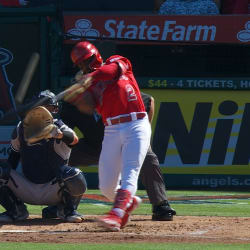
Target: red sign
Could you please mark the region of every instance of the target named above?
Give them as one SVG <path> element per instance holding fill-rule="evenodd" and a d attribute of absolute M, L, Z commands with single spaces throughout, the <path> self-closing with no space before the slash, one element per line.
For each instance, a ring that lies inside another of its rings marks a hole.
<path fill-rule="evenodd" d="M 131 42 L 135 42 L 135 40 L 149 40 L 153 42 L 157 41 L 210 43 L 233 43 L 250 44 L 250 17 L 247 15 L 237 16 L 239 15 L 231 16 L 226 15 L 214 16 L 159 16 L 161 15 L 143 16 L 139 15 L 135 16 L 101 15 L 86 15 L 88 14 L 77 15 L 65 13 L 64 15 L 65 27 L 65 32 L 75 38 L 73 38 L 68 41 L 72 43 L 78 41 L 83 37 L 97 37 L 105 39 L 117 39 L 117 41 L 124 39 L 131 39 Z"/>

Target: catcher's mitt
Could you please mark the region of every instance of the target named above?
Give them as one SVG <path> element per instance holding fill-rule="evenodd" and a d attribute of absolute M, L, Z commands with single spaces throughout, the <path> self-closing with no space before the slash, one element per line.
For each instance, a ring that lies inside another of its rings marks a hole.
<path fill-rule="evenodd" d="M 40 140 L 45 139 L 51 138 L 52 136 L 51 134 L 53 130 L 57 129 L 57 127 L 53 122 L 53 117 L 51 114 L 45 107 L 41 106 L 37 106 L 29 111 L 26 115 L 23 121 L 24 133 L 24 138 L 26 142 L 30 143 L 34 143 Z"/>

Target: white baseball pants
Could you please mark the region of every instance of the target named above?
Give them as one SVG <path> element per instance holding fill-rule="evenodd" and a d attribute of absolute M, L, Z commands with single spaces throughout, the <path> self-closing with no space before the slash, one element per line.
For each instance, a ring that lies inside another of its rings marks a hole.
<path fill-rule="evenodd" d="M 112 201 L 114 200 L 116 194 L 116 190 L 120 188 L 127 190 L 134 196 L 137 190 L 138 180 L 139 173 L 150 144 L 151 132 L 151 127 L 147 115 L 144 118 L 129 122 L 108 126 L 105 127 L 104 139 L 102 145 L 102 150 L 99 161 L 99 187 L 103 195 Z"/>

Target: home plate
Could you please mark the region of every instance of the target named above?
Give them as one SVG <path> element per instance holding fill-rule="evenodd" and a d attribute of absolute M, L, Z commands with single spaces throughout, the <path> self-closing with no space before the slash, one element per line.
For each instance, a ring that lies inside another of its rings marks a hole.
<path fill-rule="evenodd" d="M 0 230 L 0 233 L 25 233 L 29 232 L 34 233 L 41 232 L 37 230 Z"/>
<path fill-rule="evenodd" d="M 75 231 L 61 230 L 55 230 L 51 231 L 47 230 L 0 230 L 0 233 L 36 233 L 51 234 L 66 233 L 76 233 Z M 81 233 L 80 231 L 79 233 Z"/>
<path fill-rule="evenodd" d="M 207 230 L 201 231 L 202 230 L 198 231 L 197 231 L 189 233 L 191 235 L 201 235 L 208 232 Z"/>

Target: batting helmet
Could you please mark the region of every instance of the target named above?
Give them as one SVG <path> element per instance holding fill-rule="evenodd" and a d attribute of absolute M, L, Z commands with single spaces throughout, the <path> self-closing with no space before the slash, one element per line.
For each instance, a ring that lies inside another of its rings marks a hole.
<path fill-rule="evenodd" d="M 82 62 L 88 59 L 93 56 L 94 56 L 93 59 L 89 65 L 89 68 L 93 70 L 100 67 L 102 65 L 103 61 L 103 60 L 97 48 L 92 44 L 90 42 L 84 41 L 85 42 L 80 42 L 75 45 L 71 52 L 71 59 L 74 64 L 77 65 Z"/>

